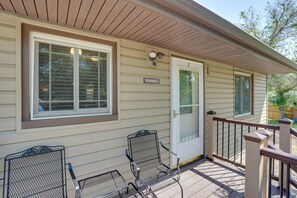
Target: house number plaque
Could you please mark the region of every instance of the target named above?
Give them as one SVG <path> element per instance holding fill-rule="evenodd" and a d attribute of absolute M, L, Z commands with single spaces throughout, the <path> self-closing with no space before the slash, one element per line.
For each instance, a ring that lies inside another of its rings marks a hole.
<path fill-rule="evenodd" d="M 143 81 L 144 83 L 151 84 L 160 84 L 160 79 L 156 78 L 144 78 Z"/>

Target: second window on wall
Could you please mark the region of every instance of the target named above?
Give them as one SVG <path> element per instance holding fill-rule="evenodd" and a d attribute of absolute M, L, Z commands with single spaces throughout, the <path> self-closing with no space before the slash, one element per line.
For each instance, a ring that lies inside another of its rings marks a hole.
<path fill-rule="evenodd" d="M 241 116 L 248 115 L 252 114 L 252 75 L 250 74 L 248 74 L 236 72 L 234 77 L 235 81 L 235 88 L 234 92 L 235 98 L 235 116 Z"/>

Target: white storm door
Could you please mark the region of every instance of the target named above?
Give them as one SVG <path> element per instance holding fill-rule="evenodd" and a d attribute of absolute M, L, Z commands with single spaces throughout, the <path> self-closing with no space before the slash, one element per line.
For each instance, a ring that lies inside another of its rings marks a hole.
<path fill-rule="evenodd" d="M 203 115 L 204 110 L 203 93 L 203 64 L 201 63 L 178 58 L 172 58 L 171 83 L 171 136 L 170 141 L 171 149 L 179 155 L 181 163 L 192 159 L 203 154 L 203 126 L 204 122 Z M 176 166 L 176 159 L 171 158 L 171 166 Z"/>

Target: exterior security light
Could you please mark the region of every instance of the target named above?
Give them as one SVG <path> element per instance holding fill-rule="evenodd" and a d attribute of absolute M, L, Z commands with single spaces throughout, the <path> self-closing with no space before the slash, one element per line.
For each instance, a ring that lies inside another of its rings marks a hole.
<path fill-rule="evenodd" d="M 149 54 L 149 60 L 152 61 L 153 65 L 156 66 L 157 65 L 156 60 L 156 58 L 161 59 L 163 58 L 165 54 L 161 52 L 159 52 L 151 51 Z"/>
<path fill-rule="evenodd" d="M 151 59 L 155 59 L 157 55 L 158 54 L 154 51 L 151 51 L 149 54 L 149 58 Z"/>

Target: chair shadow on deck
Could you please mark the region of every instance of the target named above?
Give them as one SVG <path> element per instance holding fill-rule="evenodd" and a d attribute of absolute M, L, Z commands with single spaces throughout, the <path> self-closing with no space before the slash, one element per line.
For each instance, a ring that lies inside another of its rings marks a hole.
<path fill-rule="evenodd" d="M 238 167 L 229 164 L 223 161 L 215 159 L 213 162 L 207 159 L 202 159 L 197 161 L 196 161 L 182 167 L 180 175 L 181 177 L 180 182 L 183 187 L 184 191 L 184 197 L 201 198 L 207 197 L 218 198 L 228 197 L 233 198 L 243 198 L 245 189 L 245 172 L 243 168 Z M 157 196 L 160 198 L 180 198 L 180 194 L 178 186 L 171 186 L 156 192 Z M 278 196 L 279 191 L 276 187 L 276 183 L 277 182 L 273 183 L 272 196 Z"/>
<path fill-rule="evenodd" d="M 181 168 L 181 184 L 184 189 L 184 197 L 244 197 L 244 171 L 241 169 L 234 166 L 221 164 L 225 162 L 212 161 L 205 159 L 201 159 L 185 166 Z M 164 190 L 157 192 L 158 197 L 162 197 L 166 198 L 171 197 L 178 198 L 179 196 L 177 188 L 173 186 Z"/>
<path fill-rule="evenodd" d="M 185 166 L 181 168 L 181 184 L 184 189 L 184 198 L 191 197 L 196 198 L 205 197 L 220 198 L 224 197 L 237 198 L 243 198 L 245 189 L 245 169 L 232 165 L 220 160 L 215 159 L 213 162 L 207 159 L 201 159 Z M 177 189 L 173 189 L 174 187 L 169 188 L 157 193 L 158 197 L 165 198 L 171 197 L 178 198 L 179 196 Z M 272 188 L 272 197 L 279 195 L 279 191 L 277 188 L 277 182 L 274 182 Z"/>
<path fill-rule="evenodd" d="M 194 173 L 200 176 L 205 180 L 208 180 L 209 182 L 207 186 L 196 193 L 197 196 L 204 197 L 209 197 L 207 196 L 214 197 L 244 197 L 244 186 L 245 178 L 244 170 L 235 166 L 229 165 L 224 165 L 222 161 L 219 162 L 215 161 L 204 160 L 203 163 L 191 169 Z M 205 164 L 205 167 L 200 165 Z"/>

